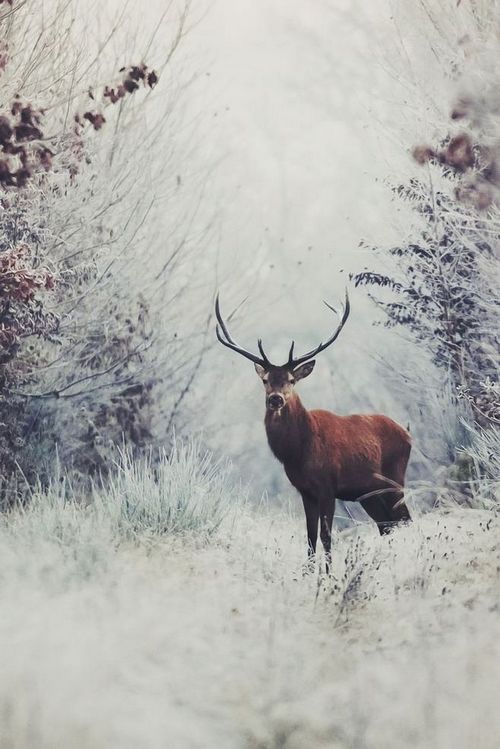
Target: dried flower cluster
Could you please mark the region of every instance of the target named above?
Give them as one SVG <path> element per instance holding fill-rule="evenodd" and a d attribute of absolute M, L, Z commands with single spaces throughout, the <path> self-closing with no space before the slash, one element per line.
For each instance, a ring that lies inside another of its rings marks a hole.
<path fill-rule="evenodd" d="M 20 188 L 24 187 L 37 169 L 49 170 L 52 165 L 53 152 L 43 143 L 44 136 L 41 127 L 43 112 L 35 108 L 30 103 L 23 103 L 17 96 L 12 104 L 8 113 L 0 114 L 0 184 L 4 187 L 13 187 Z"/>
<path fill-rule="evenodd" d="M 18 94 L 12 103 L 8 112 L 0 113 L 0 185 L 4 187 L 23 188 L 38 170 L 47 171 L 51 170 L 54 153 L 47 145 L 48 141 L 56 142 L 56 138 L 48 139 L 44 134 L 42 124 L 44 112 L 25 101 L 24 103 Z M 126 69 L 126 74 L 120 84 L 112 88 L 106 84 L 102 96 L 104 102 L 114 104 L 128 94 L 132 94 L 138 89 L 140 84 L 151 89 L 157 84 L 158 77 L 154 70 L 150 70 L 146 64 L 142 63 Z M 89 122 L 96 131 L 101 129 L 106 120 L 102 112 L 85 111 L 83 115 L 75 114 L 76 129 L 75 134 L 81 137 L 83 120 Z M 7 62 L 6 52 L 0 51 L 0 70 L 4 68 Z M 91 98 L 95 98 L 93 92 L 90 92 Z"/>
<path fill-rule="evenodd" d="M 141 84 L 145 87 L 151 89 L 155 87 L 159 79 L 157 74 L 154 70 L 150 70 L 144 62 L 139 65 L 135 65 L 128 68 L 121 68 L 119 72 L 124 74 L 120 83 L 114 86 L 106 85 L 103 92 L 102 97 L 105 103 L 111 104 L 115 104 L 122 99 L 138 90 Z M 94 111 L 86 111 L 83 116 L 75 115 L 75 120 L 79 125 L 83 119 L 91 123 L 95 130 L 100 130 L 106 121 L 102 112 Z M 89 89 L 89 97 L 95 101 L 95 95 L 92 89 Z"/>
<path fill-rule="evenodd" d="M 101 339 L 96 331 L 78 331 L 79 340 L 69 340 L 61 328 L 61 318 L 73 299 L 84 298 L 86 289 L 96 283 L 97 267 L 87 255 L 83 265 L 59 255 L 52 257 L 49 240 L 50 204 L 80 185 L 76 178 L 90 161 L 85 123 L 89 123 L 95 131 L 101 129 L 106 120 L 101 111 L 75 115 L 73 126 L 63 133 L 47 136 L 46 116 L 43 109 L 16 95 L 0 109 L 0 475 L 4 478 L 15 473 L 20 463 L 29 481 L 40 472 L 40 466 L 29 457 L 27 434 L 40 443 L 42 438 L 55 444 L 61 439 L 58 429 L 51 437 L 48 415 L 52 413 L 47 398 L 74 397 L 87 386 L 92 393 L 102 381 L 101 372 L 106 373 L 107 398 L 101 401 L 83 396 L 86 416 L 72 431 L 78 435 L 65 458 L 85 475 L 106 470 L 105 448 L 110 440 L 121 441 L 125 438 L 136 447 L 142 445 L 149 434 L 148 424 L 151 383 L 138 381 L 134 376 L 140 362 L 140 350 L 145 341 L 146 307 L 124 313 L 123 300 L 116 300 L 110 313 L 120 334 L 111 336 L 104 330 Z M 105 86 L 101 95 L 103 106 L 108 106 L 137 91 L 140 85 L 151 90 L 158 80 L 156 73 L 142 64 L 127 68 L 118 87 Z M 37 371 L 59 358 L 66 344 L 73 350 L 71 368 L 36 391 Z M 7 46 L 0 46 L 0 73 L 11 66 Z M 32 408 L 29 400 L 34 393 L 36 397 Z M 120 317 L 131 319 L 128 327 Z M 95 253 L 100 251 L 98 235 Z"/>
<path fill-rule="evenodd" d="M 398 276 L 366 270 L 353 276 L 356 285 L 389 289 L 394 294 L 393 298 L 375 300 L 387 315 L 386 326 L 404 325 L 432 354 L 434 363 L 448 373 L 455 387 L 467 392 L 476 408 L 477 420 L 482 423 L 499 410 L 493 390 L 486 391 L 482 384 L 489 378 L 494 380 L 496 375 L 495 353 L 498 349 L 496 328 L 493 322 L 487 324 L 492 312 L 490 301 L 494 296 L 494 281 L 485 270 L 493 263 L 497 251 L 496 241 L 486 229 L 483 220 L 474 210 L 443 190 L 436 190 L 416 178 L 393 189 L 397 199 L 406 203 L 423 219 L 423 227 L 419 235 L 387 251 L 396 260 L 399 271 Z M 379 248 L 371 247 L 376 255 Z"/>
<path fill-rule="evenodd" d="M 426 145 L 417 145 L 412 152 L 413 158 L 421 165 L 429 162 L 441 165 L 457 177 L 459 181 L 455 189 L 455 197 L 460 201 L 468 204 L 481 211 L 487 209 L 494 204 L 500 205 L 500 145 L 496 143 L 485 143 L 483 135 L 479 134 L 475 137 L 471 133 L 464 132 L 448 138 L 441 148 L 436 149 Z M 478 127 L 477 108 L 485 106 L 483 100 L 479 103 L 471 97 L 461 97 L 453 108 L 450 115 L 452 120 L 469 120 L 472 130 Z"/>
<path fill-rule="evenodd" d="M 463 172 L 475 165 L 475 157 L 474 150 L 469 134 L 463 133 L 449 139 L 444 148 L 437 151 L 427 146 L 418 146 L 413 149 L 413 156 L 417 163 L 422 164 L 428 161 L 433 161 L 450 167 L 458 172 Z"/>

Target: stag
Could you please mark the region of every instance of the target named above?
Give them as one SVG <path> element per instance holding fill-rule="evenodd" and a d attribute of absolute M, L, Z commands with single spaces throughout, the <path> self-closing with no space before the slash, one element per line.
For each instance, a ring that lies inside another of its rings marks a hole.
<path fill-rule="evenodd" d="M 370 517 L 376 522 L 380 534 L 387 534 L 396 524 L 410 521 L 410 515 L 404 500 L 404 481 L 411 448 L 410 434 L 390 418 L 378 414 L 341 416 L 326 410 L 306 410 L 295 389 L 296 383 L 311 374 L 315 365 L 315 357 L 335 342 L 342 330 L 350 314 L 349 296 L 346 290 L 345 306 L 339 325 L 326 341 L 302 356 L 294 357 L 294 341 L 290 348 L 287 362 L 282 365 L 273 365 L 265 355 L 261 338 L 257 344 L 260 355 L 254 354 L 238 345 L 231 336 L 221 314 L 218 294 L 215 309 L 217 321 L 216 334 L 220 343 L 253 362 L 257 373 L 264 385 L 266 397 L 265 428 L 270 449 L 283 466 L 288 479 L 301 495 L 306 518 L 309 562 L 314 563 L 319 528 L 328 570 L 331 557 L 331 535 L 336 498 L 349 502 L 359 502 Z M 328 308 L 335 312 L 334 308 L 325 302 Z"/>

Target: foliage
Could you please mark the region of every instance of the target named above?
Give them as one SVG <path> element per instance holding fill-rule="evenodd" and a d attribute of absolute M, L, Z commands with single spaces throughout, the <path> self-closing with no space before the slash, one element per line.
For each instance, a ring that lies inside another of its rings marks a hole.
<path fill-rule="evenodd" d="M 84 168 L 88 152 L 81 117 L 76 113 L 73 130 L 65 137 L 59 135 L 48 138 L 45 134 L 43 111 L 21 101 L 17 94 L 9 110 L 0 116 L 0 145 L 4 158 L 0 163 L 0 182 L 3 189 L 1 219 L 2 237 L 0 251 L 0 298 L 2 302 L 0 337 L 0 363 L 2 367 L 2 391 L 0 395 L 4 404 L 2 418 L 6 444 L 0 450 L 4 457 L 2 474 L 7 477 L 14 469 L 20 448 L 24 448 L 25 442 L 22 436 L 26 412 L 25 395 L 37 381 L 36 372 L 43 350 L 37 341 L 57 347 L 64 346 L 65 337 L 60 328 L 65 302 L 78 288 L 78 295 L 96 283 L 98 266 L 89 269 L 87 257 L 85 266 L 52 250 L 49 245 L 52 217 L 49 210 L 43 211 L 41 221 L 32 208 L 48 194 L 57 201 L 62 187 L 68 193 L 82 191 L 76 174 Z M 97 117 L 104 124 L 103 115 L 83 116 L 97 130 Z M 84 357 L 88 360 L 86 343 L 74 362 L 75 369 Z M 86 456 L 79 468 L 92 469 L 95 461 Z M 62 391 L 56 385 L 45 397 L 59 397 Z M 34 469 L 24 460 L 24 475 L 31 475 Z M 131 349 L 132 342 L 115 342 L 116 351 L 123 347 L 123 343 Z M 36 424 L 30 426 L 30 437 L 36 437 Z M 121 418 L 122 434 L 127 434 L 126 423 Z M 4 75 L 9 73 L 9 60 L 5 62 Z M 90 362 L 90 367 L 97 370 L 97 364 Z"/>
<path fill-rule="evenodd" d="M 166 533 L 196 532 L 209 537 L 217 531 L 229 511 L 232 488 L 228 480 L 229 468 L 227 462 L 215 460 L 212 454 L 202 449 L 199 443 L 193 442 L 185 444 L 174 441 L 170 455 L 161 450 L 159 457 L 151 453 L 137 462 L 129 452 L 123 453 L 105 491 L 97 494 L 95 500 L 96 510 L 111 518 L 120 538 L 157 538 Z"/>
<path fill-rule="evenodd" d="M 219 528 L 230 513 L 235 501 L 243 508 L 241 492 L 231 480 L 229 462 L 216 459 L 196 441 L 183 442 L 175 441 L 169 455 L 163 449 L 157 456 L 151 451 L 141 459 L 134 459 L 130 449 L 115 450 L 115 467 L 105 488 L 96 482 L 89 497 L 87 484 L 67 473 L 59 463 L 46 486 L 39 482 L 31 489 L 29 502 L 24 506 L 18 505 L 11 516 L 11 526 L 15 534 L 27 534 L 34 544 L 54 540 L 65 546 L 71 555 L 73 546 L 81 548 L 93 537 L 92 550 L 98 542 L 107 543 L 112 547 L 131 542 L 145 545 L 168 535 L 196 534 L 198 538 L 208 540 Z"/>
<path fill-rule="evenodd" d="M 496 230 L 498 217 L 495 154 L 485 149 L 467 133 L 445 139 L 440 150 L 425 146 L 414 148 L 414 156 L 418 163 L 432 165 L 427 174 L 427 181 L 417 177 L 392 189 L 396 199 L 411 206 L 419 220 L 419 232 L 408 241 L 387 250 L 395 268 L 391 274 L 366 271 L 355 274 L 355 285 L 388 289 L 393 294 L 388 298 L 378 297 L 374 300 L 385 312 L 387 326 L 403 326 L 431 352 L 434 363 L 451 376 L 456 398 L 467 398 L 475 421 L 481 424 L 500 422 L 500 402 L 494 388 L 487 384 L 498 381 L 498 305 L 496 301 L 495 282 L 500 255 L 500 241 Z M 375 253 L 381 253 L 377 247 L 371 247 Z"/>
<path fill-rule="evenodd" d="M 153 409 L 153 389 L 162 376 L 153 363 L 159 323 L 158 307 L 169 283 L 174 299 L 175 273 L 187 251 L 186 237 L 178 250 L 180 226 L 173 225 L 177 214 L 172 210 L 171 237 L 162 255 L 157 252 L 155 220 L 163 207 L 154 199 L 153 173 L 145 168 L 158 134 L 154 119 L 147 129 L 148 94 L 159 82 L 159 74 L 143 62 L 122 66 L 114 79 L 100 70 L 101 56 L 99 45 L 93 63 L 87 65 L 75 40 L 75 9 L 72 4 L 56 2 L 44 16 L 32 13 L 27 3 L 17 3 L 0 21 L 2 37 L 0 119 L 0 470 L 4 480 L 20 468 L 25 482 L 49 472 L 56 450 L 61 461 L 88 477 L 107 473 L 114 444 L 124 440 L 135 450 L 143 449 L 153 438 L 153 418 L 162 408 Z M 180 40 L 185 19 L 183 14 L 169 52 L 169 60 Z M 176 362 L 180 373 L 188 365 L 194 352 L 190 350 Z M 178 347 L 174 330 L 171 347 L 163 340 L 165 355 L 174 353 Z M 172 390 L 173 405 L 178 394 Z"/>

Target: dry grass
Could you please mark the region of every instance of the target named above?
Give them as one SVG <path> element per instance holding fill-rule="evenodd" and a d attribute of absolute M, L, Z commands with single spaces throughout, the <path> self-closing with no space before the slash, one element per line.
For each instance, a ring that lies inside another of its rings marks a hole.
<path fill-rule="evenodd" d="M 209 537 L 195 528 L 153 539 L 150 532 L 123 535 L 111 512 L 106 522 L 100 509 L 52 501 L 43 513 L 41 502 L 27 513 L 14 513 L 0 529 L 0 746 L 19 749 L 97 748 L 218 747 L 253 749 L 320 747 L 455 747 L 497 747 L 500 737 L 498 706 L 500 633 L 498 579 L 500 564 L 500 521 L 493 513 L 477 510 L 430 514 L 382 540 L 368 525 L 335 538 L 334 578 L 326 580 L 316 574 L 302 577 L 304 523 L 270 512 L 252 512 L 228 494 L 229 509 L 220 529 Z"/>

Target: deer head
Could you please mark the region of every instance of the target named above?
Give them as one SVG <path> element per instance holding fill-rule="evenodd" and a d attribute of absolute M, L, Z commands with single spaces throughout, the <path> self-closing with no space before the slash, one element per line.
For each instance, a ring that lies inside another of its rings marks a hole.
<path fill-rule="evenodd" d="M 257 373 L 263 382 L 266 393 L 266 408 L 271 411 L 279 412 L 286 405 L 293 393 L 296 382 L 306 377 L 313 371 L 315 364 L 314 357 L 329 346 L 336 340 L 345 324 L 350 313 L 350 306 L 348 294 L 346 289 L 345 305 L 340 323 L 332 335 L 326 341 L 302 356 L 294 358 L 294 342 L 292 341 L 287 362 L 282 365 L 273 365 L 265 354 L 261 338 L 257 343 L 260 356 L 255 355 L 235 343 L 230 334 L 221 314 L 219 300 L 219 295 L 217 295 L 215 307 L 217 321 L 216 334 L 219 342 L 253 362 Z M 335 312 L 334 308 L 325 302 L 326 306 Z"/>

